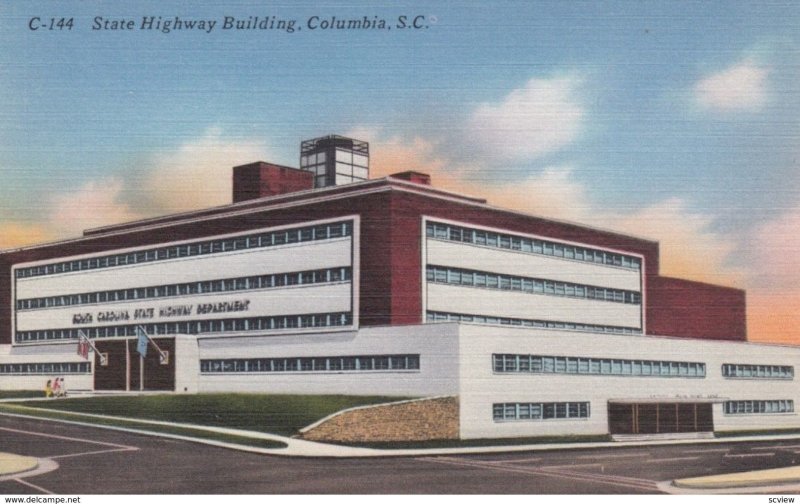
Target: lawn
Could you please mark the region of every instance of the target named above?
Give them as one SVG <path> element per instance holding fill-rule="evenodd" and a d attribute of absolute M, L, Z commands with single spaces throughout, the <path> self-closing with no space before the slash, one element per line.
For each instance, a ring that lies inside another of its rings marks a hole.
<path fill-rule="evenodd" d="M 0 399 L 32 398 L 44 398 L 44 391 L 40 390 L 0 390 Z"/>
<path fill-rule="evenodd" d="M 257 431 L 289 436 L 296 434 L 301 428 L 337 411 L 356 406 L 390 402 L 403 399 L 397 397 L 363 396 L 275 395 L 221 393 L 209 394 L 126 396 L 81 398 L 64 400 L 30 401 L 14 403 L 23 406 L 124 417 L 176 422 Z"/>

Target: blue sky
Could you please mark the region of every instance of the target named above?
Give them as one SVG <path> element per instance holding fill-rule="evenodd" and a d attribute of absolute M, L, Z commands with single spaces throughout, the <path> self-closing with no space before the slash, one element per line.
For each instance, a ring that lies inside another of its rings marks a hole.
<path fill-rule="evenodd" d="M 226 201 L 230 166 L 259 158 L 296 166 L 299 140 L 329 133 L 359 134 L 371 142 L 377 174 L 415 167 L 434 172 L 434 182 L 488 196 L 491 203 L 645 235 L 661 241 L 667 272 L 746 288 L 754 296 L 778 285 L 800 301 L 800 288 L 793 288 L 800 240 L 784 236 L 800 218 L 800 5 L 792 1 L 648 2 L 633 1 L 399 2 L 390 7 L 372 2 L 146 2 L 117 3 L 69 0 L 58 2 L 6 2 L 0 10 L 0 248 L 75 235 L 84 227 Z M 143 16 L 217 20 L 218 26 L 209 33 L 178 30 L 167 34 L 138 29 Z M 300 31 L 224 31 L 220 26 L 225 16 L 297 19 Z M 393 30 L 309 30 L 306 21 L 309 17 L 385 19 Z M 29 30 L 29 20 L 74 17 L 72 31 Z M 132 31 L 91 30 L 95 16 L 136 21 Z M 407 31 L 393 28 L 399 15 L 424 15 L 428 28 Z M 777 260 L 755 245 L 771 240 L 782 253 Z"/>

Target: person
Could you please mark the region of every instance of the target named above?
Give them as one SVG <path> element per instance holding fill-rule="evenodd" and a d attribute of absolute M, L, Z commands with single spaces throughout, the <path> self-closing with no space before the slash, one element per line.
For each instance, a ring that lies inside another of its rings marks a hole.
<path fill-rule="evenodd" d="M 56 377 L 53 382 L 52 389 L 52 394 L 55 398 L 60 397 L 61 390 L 60 389 L 60 378 Z"/>
<path fill-rule="evenodd" d="M 52 383 L 51 379 L 48 379 L 46 383 L 45 390 L 44 389 L 46 398 L 50 398 L 53 394 Z"/>
<path fill-rule="evenodd" d="M 66 398 L 67 396 L 67 391 L 63 377 L 60 377 L 60 381 L 59 386 L 60 396 Z"/>

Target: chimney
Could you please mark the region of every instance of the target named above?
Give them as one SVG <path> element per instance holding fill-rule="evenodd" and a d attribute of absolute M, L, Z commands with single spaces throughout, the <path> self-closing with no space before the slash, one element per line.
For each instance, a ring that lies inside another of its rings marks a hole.
<path fill-rule="evenodd" d="M 310 172 L 260 161 L 253 163 L 233 167 L 233 202 L 237 203 L 242 201 L 306 190 L 313 188 L 313 176 Z"/>
<path fill-rule="evenodd" d="M 419 172 L 415 171 L 403 171 L 405 172 L 396 173 L 391 175 L 389 177 L 403 180 L 422 185 L 431 185 L 431 178 L 429 174 Z"/>

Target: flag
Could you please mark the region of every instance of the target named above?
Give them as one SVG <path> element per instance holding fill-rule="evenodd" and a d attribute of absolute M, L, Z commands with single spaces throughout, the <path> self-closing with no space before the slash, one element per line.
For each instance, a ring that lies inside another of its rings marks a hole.
<path fill-rule="evenodd" d="M 148 338 L 145 332 L 140 326 L 136 326 L 136 331 L 138 338 L 136 351 L 143 357 L 146 357 L 148 344 Z"/>
<path fill-rule="evenodd" d="M 89 346 L 90 348 L 89 342 L 87 338 L 81 334 L 79 338 L 77 350 L 77 354 L 83 358 L 88 360 Z"/>

